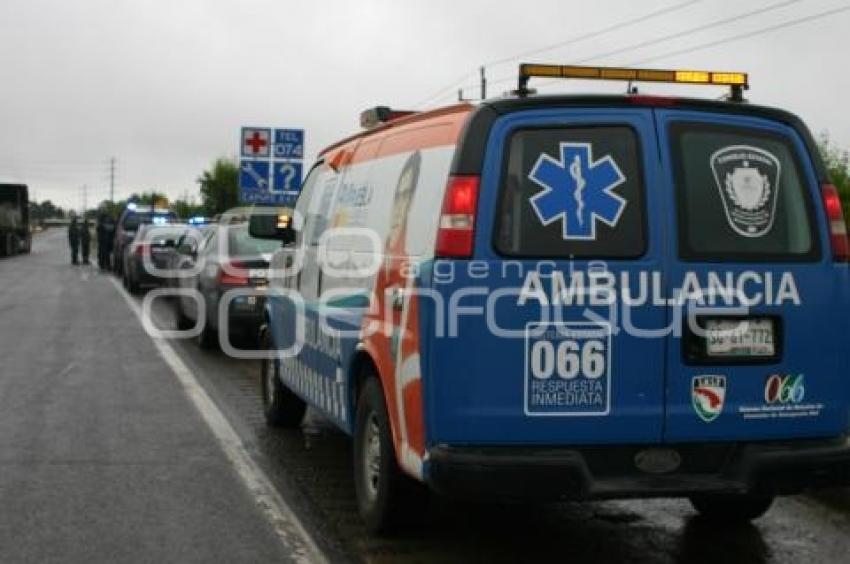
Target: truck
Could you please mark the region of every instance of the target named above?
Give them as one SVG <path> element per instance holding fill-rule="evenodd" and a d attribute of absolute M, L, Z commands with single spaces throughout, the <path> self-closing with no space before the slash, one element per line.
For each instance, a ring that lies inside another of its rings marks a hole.
<path fill-rule="evenodd" d="M 0 184 L 0 256 L 11 256 L 20 252 L 29 253 L 31 248 L 31 235 L 29 227 L 29 214 L 28 189 L 26 185 L 16 184 Z"/>

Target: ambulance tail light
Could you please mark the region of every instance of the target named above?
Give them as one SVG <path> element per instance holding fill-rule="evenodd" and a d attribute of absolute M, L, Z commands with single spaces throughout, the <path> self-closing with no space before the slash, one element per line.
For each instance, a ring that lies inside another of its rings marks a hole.
<path fill-rule="evenodd" d="M 222 265 L 222 269 L 219 276 L 219 285 L 236 286 L 246 286 L 250 284 L 249 272 L 247 267 L 244 263 L 237 261 L 232 261 Z"/>
<path fill-rule="evenodd" d="M 848 240 L 847 230 L 842 207 L 841 201 L 836 188 L 833 184 L 824 184 L 822 188 L 822 195 L 829 225 L 830 238 L 833 255 L 834 260 L 838 262 L 846 262 L 850 261 L 850 244 Z"/>
<path fill-rule="evenodd" d="M 467 175 L 457 175 L 449 178 L 443 202 L 437 235 L 435 253 L 437 257 L 452 258 L 470 258 L 473 252 L 474 240 L 474 227 L 480 180 L 479 176 Z"/>

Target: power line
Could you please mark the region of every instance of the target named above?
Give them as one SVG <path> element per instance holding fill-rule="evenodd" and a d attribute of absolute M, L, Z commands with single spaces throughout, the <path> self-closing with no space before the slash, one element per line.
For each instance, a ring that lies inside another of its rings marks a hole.
<path fill-rule="evenodd" d="M 529 56 L 556 49 L 606 34 L 617 30 L 680 10 L 702 1 L 703 0 L 687 0 L 677 4 L 651 12 L 635 18 L 614 24 L 610 26 L 553 44 L 520 53 L 513 56 L 486 62 L 482 66 L 486 67 L 501 64 Z M 435 99 L 443 98 L 448 92 L 453 92 L 456 86 L 468 76 L 476 73 L 480 69 L 476 68 L 465 73 L 444 87 L 432 94 L 413 106 L 417 108 L 421 107 Z"/>
<path fill-rule="evenodd" d="M 638 60 L 628 63 L 624 66 L 643 64 L 716 46 L 742 40 L 761 35 L 782 29 L 799 25 L 848 11 L 850 6 L 844 6 L 797 18 L 769 26 L 738 34 L 722 39 L 710 41 L 689 47 L 667 52 Z M 557 81 L 544 81 L 538 86 L 544 86 L 553 83 Z"/>
<path fill-rule="evenodd" d="M 110 201 L 114 203 L 114 192 L 115 170 L 115 165 L 116 161 L 115 157 L 110 157 L 110 173 L 109 177 L 110 179 Z"/>
<path fill-rule="evenodd" d="M 536 49 L 531 50 L 512 56 L 484 63 L 484 66 L 491 66 L 505 63 L 557 49 L 573 44 L 600 36 L 607 33 L 614 31 L 664 15 L 681 10 L 699 2 L 703 0 L 689 0 L 672 6 L 654 11 L 639 17 L 612 25 L 602 29 L 584 34 L 577 37 Z"/>
<path fill-rule="evenodd" d="M 691 47 L 681 49 L 650 57 L 630 63 L 629 65 L 641 64 L 675 56 L 688 53 L 726 43 L 732 42 L 747 38 L 798 25 L 840 13 L 850 10 L 850 5 L 841 7 L 796 19 L 784 22 L 749 32 L 743 33 L 719 40 L 712 41 Z"/>
<path fill-rule="evenodd" d="M 717 27 L 733 21 L 738 21 L 801 2 L 803 0 L 784 0 L 779 2 L 754 10 L 719 20 L 653 39 L 643 41 L 618 49 L 593 55 L 574 62 L 580 64 L 617 54 L 647 47 Z M 625 66 L 644 63 L 678 54 L 690 52 L 727 42 L 754 36 L 820 18 L 850 9 L 850 6 L 823 12 L 809 16 L 798 18 L 775 25 L 736 35 L 726 39 L 717 40 L 671 52 L 658 56 L 626 64 Z M 516 80 L 516 75 L 490 80 L 491 84 L 498 84 Z M 557 80 L 545 80 L 536 85 L 540 87 L 561 82 Z"/>

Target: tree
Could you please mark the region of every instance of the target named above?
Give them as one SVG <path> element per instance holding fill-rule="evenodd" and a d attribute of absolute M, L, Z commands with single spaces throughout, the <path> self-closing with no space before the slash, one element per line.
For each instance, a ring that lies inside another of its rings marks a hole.
<path fill-rule="evenodd" d="M 234 159 L 224 157 L 220 157 L 213 164 L 210 170 L 205 170 L 197 180 L 200 185 L 203 207 L 206 213 L 211 216 L 223 213 L 228 210 L 239 206 L 238 181 L 238 166 Z"/>
<path fill-rule="evenodd" d="M 58 218 L 62 219 L 65 215 L 65 211 L 60 207 L 55 206 L 50 200 L 45 200 L 40 203 L 31 201 L 29 204 L 30 210 L 30 217 L 34 220 L 39 220 Z"/>
<path fill-rule="evenodd" d="M 180 200 L 173 201 L 172 208 L 180 218 L 186 219 L 203 214 L 204 210 L 203 206 L 197 204 L 192 201 Z"/>
<path fill-rule="evenodd" d="M 850 155 L 847 150 L 843 150 L 836 147 L 832 144 L 827 132 L 823 132 L 820 136 L 818 143 L 821 154 L 830 177 L 838 192 L 841 199 L 845 220 L 850 222 Z"/>
<path fill-rule="evenodd" d="M 115 220 L 117 220 L 121 212 L 126 206 L 126 200 L 122 200 L 115 202 L 108 200 L 103 200 L 98 206 L 98 212 L 103 213 Z"/>

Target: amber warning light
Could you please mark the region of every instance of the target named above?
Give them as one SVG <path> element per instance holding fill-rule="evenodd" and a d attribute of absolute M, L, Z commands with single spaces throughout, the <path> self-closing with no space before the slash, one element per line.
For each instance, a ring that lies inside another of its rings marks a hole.
<path fill-rule="evenodd" d="M 519 95 L 529 94 L 528 83 L 532 77 L 579 79 L 616 80 L 634 82 L 657 82 L 687 84 L 726 86 L 731 87 L 731 100 L 742 101 L 744 90 L 749 88 L 747 73 L 737 72 L 722 72 L 698 70 L 675 70 L 577 66 L 563 65 L 521 64 L 519 72 Z"/>

